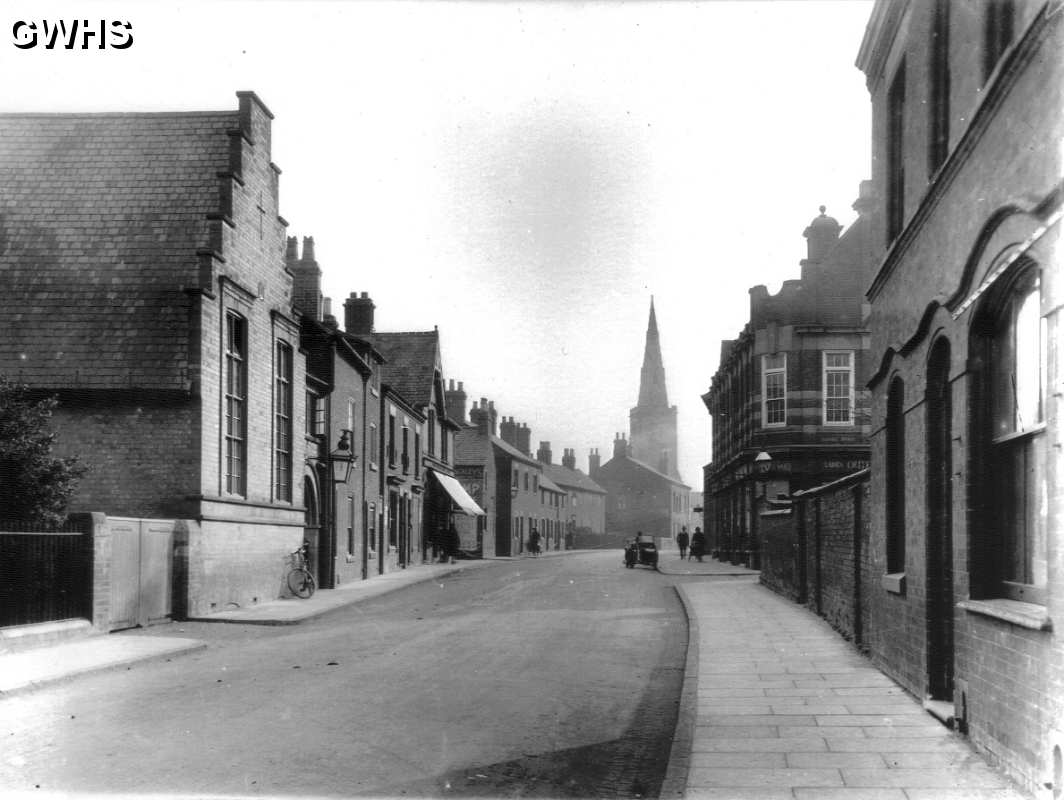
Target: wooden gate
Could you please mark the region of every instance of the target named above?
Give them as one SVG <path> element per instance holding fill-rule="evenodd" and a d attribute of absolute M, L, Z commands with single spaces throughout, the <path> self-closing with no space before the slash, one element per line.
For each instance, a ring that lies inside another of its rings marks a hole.
<path fill-rule="evenodd" d="M 113 630 L 150 625 L 170 619 L 172 608 L 173 544 L 175 522 L 170 520 L 135 519 L 109 517 L 112 548 L 111 577 L 111 609 L 109 629 Z"/>

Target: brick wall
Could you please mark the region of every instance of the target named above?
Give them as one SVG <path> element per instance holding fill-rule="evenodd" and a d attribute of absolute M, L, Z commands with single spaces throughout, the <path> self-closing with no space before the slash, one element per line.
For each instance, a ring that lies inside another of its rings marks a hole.
<path fill-rule="evenodd" d="M 761 513 L 758 518 L 758 531 L 761 544 L 761 582 L 786 597 L 805 604 L 828 621 L 842 635 L 862 646 L 866 643 L 870 621 L 868 596 L 872 573 L 872 565 L 867 548 L 869 473 L 864 470 L 824 486 L 795 494 L 792 511 Z"/>
<path fill-rule="evenodd" d="M 137 397 L 131 394 L 64 392 L 51 421 L 57 435 L 55 454 L 61 457 L 75 455 L 87 469 L 70 501 L 71 508 L 101 508 L 111 515 L 137 517 L 181 517 L 194 515 L 198 467 L 196 442 L 192 434 L 194 421 L 198 413 L 197 403 L 188 398 Z"/>

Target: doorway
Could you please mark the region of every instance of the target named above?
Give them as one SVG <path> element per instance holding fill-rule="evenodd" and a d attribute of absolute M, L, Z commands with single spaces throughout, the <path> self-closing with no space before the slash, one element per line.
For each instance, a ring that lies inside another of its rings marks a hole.
<path fill-rule="evenodd" d="M 939 339 L 933 347 L 927 369 L 926 403 L 927 461 L 927 506 L 926 561 L 927 586 L 926 627 L 928 694 L 931 700 L 953 702 L 954 664 L 954 620 L 952 522 L 951 387 L 949 379 L 950 347 L 947 340 Z"/>

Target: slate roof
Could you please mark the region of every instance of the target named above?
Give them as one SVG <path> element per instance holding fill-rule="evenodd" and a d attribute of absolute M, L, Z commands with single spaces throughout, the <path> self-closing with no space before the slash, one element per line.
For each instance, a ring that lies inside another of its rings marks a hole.
<path fill-rule="evenodd" d="M 480 434 L 477 428 L 472 426 L 463 428 L 456 433 L 455 442 L 455 464 L 484 464 L 491 453 L 491 448 L 496 448 L 516 459 L 524 463 L 543 466 L 539 461 L 526 455 L 496 436 L 486 437 Z"/>
<path fill-rule="evenodd" d="M 418 408 L 432 402 L 433 386 L 439 341 L 439 334 L 436 330 L 419 332 L 388 332 L 368 334 L 361 336 L 370 343 L 387 359 L 382 371 L 384 381 L 406 400 Z"/>
<path fill-rule="evenodd" d="M 606 463 L 602 465 L 600 469 L 608 472 L 611 464 L 623 460 L 635 465 L 639 468 L 648 472 L 675 485 L 690 489 L 690 487 L 681 480 L 660 471 L 639 460 L 635 459 L 630 456 L 623 456 L 621 457 L 615 457 Z"/>
<path fill-rule="evenodd" d="M 554 482 L 561 486 L 574 488 L 593 493 L 607 494 L 606 490 L 593 481 L 590 477 L 579 470 L 571 469 L 563 465 L 551 464 L 544 466 L 544 470 Z"/>
<path fill-rule="evenodd" d="M 188 300 L 181 290 L 197 284 L 197 249 L 208 247 L 208 214 L 220 210 L 220 171 L 229 170 L 229 130 L 239 127 L 238 111 L 132 114 L 0 114 L 0 293 L 0 373 L 42 387 L 183 389 L 186 385 Z"/>
<path fill-rule="evenodd" d="M 538 483 L 540 489 L 544 489 L 561 494 L 566 494 L 565 490 L 554 483 L 544 470 L 544 474 L 540 475 Z"/>

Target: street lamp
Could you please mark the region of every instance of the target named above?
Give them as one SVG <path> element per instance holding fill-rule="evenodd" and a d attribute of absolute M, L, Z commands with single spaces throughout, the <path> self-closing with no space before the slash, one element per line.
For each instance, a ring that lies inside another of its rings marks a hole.
<path fill-rule="evenodd" d="M 329 454 L 329 458 L 331 465 L 333 482 L 339 484 L 346 484 L 350 478 L 353 467 L 357 457 L 351 452 L 351 432 L 347 430 L 342 430 L 340 439 L 337 444 L 336 449 Z"/>

